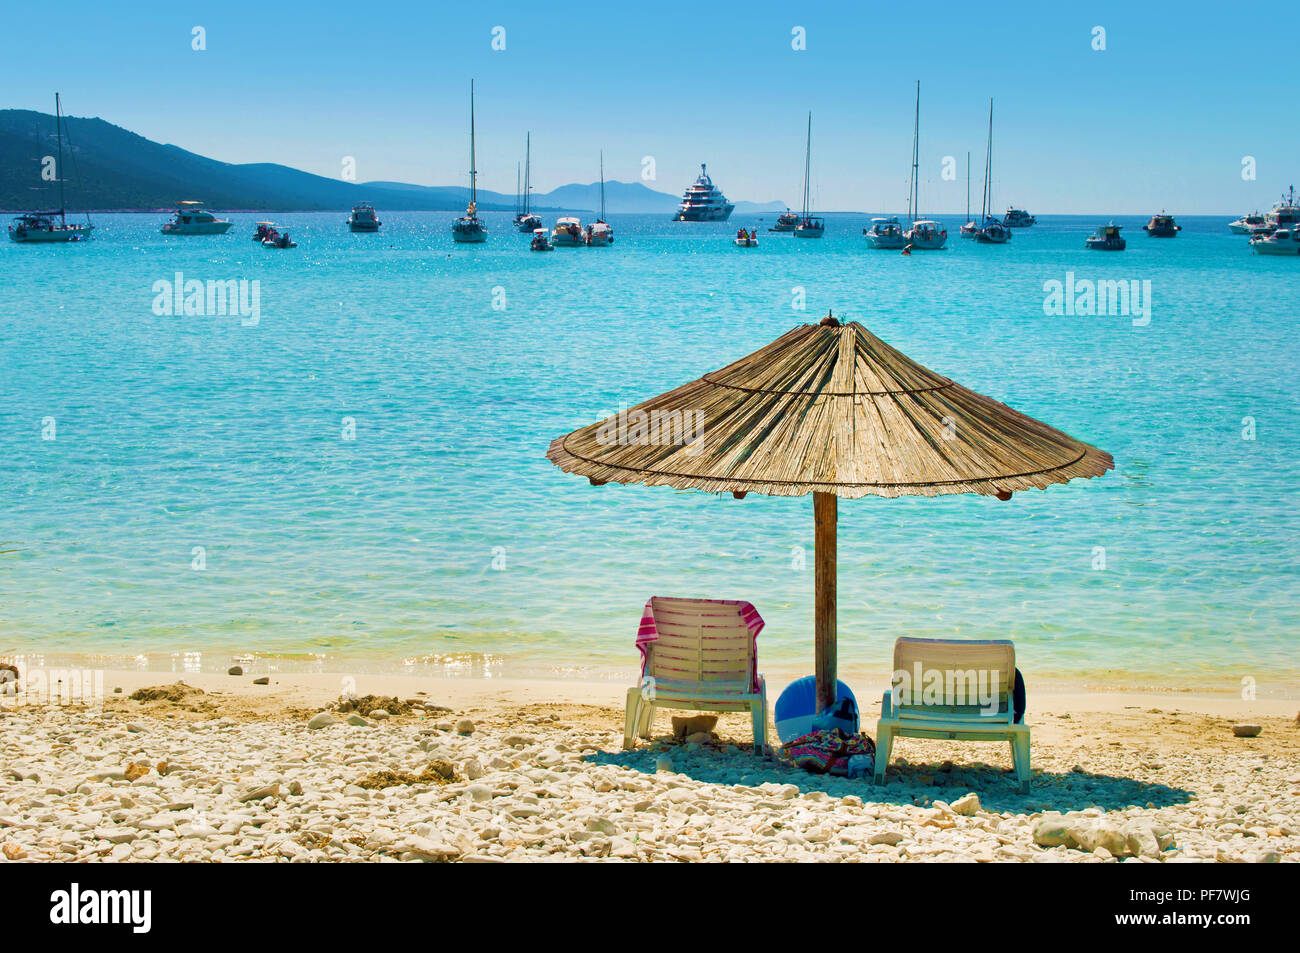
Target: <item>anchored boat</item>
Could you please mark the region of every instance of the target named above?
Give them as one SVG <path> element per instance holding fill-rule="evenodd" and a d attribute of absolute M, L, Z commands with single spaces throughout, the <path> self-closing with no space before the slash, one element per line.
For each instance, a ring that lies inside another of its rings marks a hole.
<path fill-rule="evenodd" d="M 1284 226 L 1277 228 L 1269 234 L 1260 234 L 1251 237 L 1249 244 L 1257 254 L 1295 256 L 1300 255 L 1300 226 Z"/>
<path fill-rule="evenodd" d="M 812 238 L 819 238 L 824 236 L 824 220 L 820 217 L 813 217 L 810 212 L 810 157 L 811 135 L 811 112 L 808 113 L 808 120 L 802 214 L 794 230 L 795 237 Z"/>
<path fill-rule="evenodd" d="M 990 97 L 989 123 L 986 150 L 986 168 L 984 182 L 980 225 L 974 236 L 976 242 L 984 244 L 1004 244 L 1011 239 L 1012 233 L 1009 227 L 1001 220 L 993 216 L 991 211 L 993 206 L 991 188 L 992 179 L 991 172 L 993 113 L 993 99 Z"/>
<path fill-rule="evenodd" d="M 1003 218 L 1003 224 L 1009 228 L 1014 228 L 1029 227 L 1036 224 L 1036 218 L 1025 210 L 1009 207 Z"/>
<path fill-rule="evenodd" d="M 539 227 L 533 230 L 533 236 L 530 243 L 530 251 L 551 251 L 554 247 L 547 237 L 545 227 Z"/>
<path fill-rule="evenodd" d="M 67 222 L 64 195 L 63 154 L 62 150 L 63 132 L 60 96 L 56 92 L 56 117 L 57 163 L 55 173 L 59 188 L 59 209 L 50 211 L 36 211 L 16 216 L 7 231 L 12 241 L 22 243 L 65 243 L 82 241 L 88 239 L 93 228 L 87 211 L 85 225 Z"/>
<path fill-rule="evenodd" d="M 1167 214 L 1162 210 L 1161 214 L 1153 215 L 1148 222 L 1142 227 L 1150 237 L 1173 238 L 1181 230 L 1181 226 L 1177 225 L 1173 217 Z"/>
<path fill-rule="evenodd" d="M 740 247 L 755 247 L 759 244 L 754 230 L 748 230 L 740 228 L 734 240 L 735 244 Z"/>
<path fill-rule="evenodd" d="M 614 237 L 612 228 L 605 220 L 605 193 L 603 173 L 603 150 L 600 155 L 600 209 L 598 218 L 595 223 L 589 224 L 586 229 L 586 245 L 596 247 L 606 246 L 612 244 Z"/>
<path fill-rule="evenodd" d="M 378 231 L 381 223 L 378 219 L 374 206 L 368 203 L 362 203 L 353 207 L 350 217 L 347 222 L 351 232 L 364 232 L 369 233 Z"/>
<path fill-rule="evenodd" d="M 939 221 L 919 219 L 919 99 L 920 85 L 918 80 L 916 84 L 916 101 L 913 144 L 908 201 L 908 217 L 912 226 L 903 233 L 912 250 L 940 250 L 944 248 L 948 234 Z"/>
<path fill-rule="evenodd" d="M 550 241 L 556 246 L 575 247 L 585 245 L 585 238 L 579 217 L 560 217 L 551 233 Z"/>
<path fill-rule="evenodd" d="M 706 164 L 701 163 L 701 174 L 685 192 L 673 221 L 694 222 L 726 221 L 734 209 L 734 204 L 727 201 L 725 195 L 714 186 L 706 171 Z"/>
<path fill-rule="evenodd" d="M 532 233 L 544 225 L 541 217 L 530 211 L 531 181 L 531 132 L 526 134 L 526 154 L 522 193 L 522 203 L 514 219 L 514 224 L 519 231 L 525 233 Z"/>
<path fill-rule="evenodd" d="M 877 217 L 872 219 L 870 225 L 862 231 L 870 248 L 885 250 L 903 248 L 907 243 L 902 227 L 898 221 L 897 217 Z"/>
<path fill-rule="evenodd" d="M 225 234 L 234 224 L 229 220 L 217 219 L 212 213 L 203 208 L 203 202 L 195 200 L 188 200 L 178 203 L 179 207 L 173 214 L 173 218 L 161 227 L 161 233 L 171 235 L 196 235 Z"/>
<path fill-rule="evenodd" d="M 1122 226 L 1118 226 L 1113 223 L 1098 227 L 1095 233 L 1085 240 L 1086 247 L 1094 250 L 1121 251 L 1126 248 L 1126 240 L 1119 234 Z"/>
<path fill-rule="evenodd" d="M 474 81 L 471 79 L 471 135 L 470 178 L 470 199 L 465 215 L 456 219 L 452 226 L 452 235 L 455 243 L 484 243 L 487 236 L 486 228 L 477 216 L 477 204 L 475 154 L 474 91 Z"/>

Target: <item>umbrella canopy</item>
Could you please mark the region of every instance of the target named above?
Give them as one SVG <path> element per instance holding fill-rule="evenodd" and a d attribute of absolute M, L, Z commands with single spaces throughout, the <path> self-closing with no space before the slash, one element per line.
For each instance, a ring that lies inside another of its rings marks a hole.
<path fill-rule="evenodd" d="M 832 703 L 835 683 L 835 575 L 837 498 L 975 493 L 1008 499 L 1013 492 L 1100 475 L 1114 466 L 1111 455 L 939 375 L 890 347 L 857 322 L 842 324 L 829 314 L 820 324 L 797 326 L 764 348 L 702 378 L 554 440 L 546 456 L 564 471 L 587 476 L 592 483 L 636 483 L 744 495 L 749 492 L 780 496 L 813 494 L 816 535 L 816 667 L 820 705 Z"/>

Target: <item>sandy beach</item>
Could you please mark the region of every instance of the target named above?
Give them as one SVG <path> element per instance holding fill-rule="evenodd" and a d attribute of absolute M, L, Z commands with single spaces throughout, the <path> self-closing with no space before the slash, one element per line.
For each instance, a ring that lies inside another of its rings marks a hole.
<path fill-rule="evenodd" d="M 1017 794 L 1006 745 L 907 740 L 897 742 L 887 785 L 810 774 L 773 755 L 752 754 L 747 720 L 723 715 L 713 739 L 675 742 L 666 710 L 657 716 L 653 741 L 622 750 L 624 684 L 601 682 L 360 677 L 346 685 L 357 699 L 340 705 L 340 675 L 271 675 L 265 686 L 252 683 L 258 675 L 173 674 L 107 671 L 102 706 L 14 705 L 0 709 L 0 863 L 52 860 L 119 861 L 505 861 L 598 859 L 632 861 L 773 861 L 1292 862 L 1300 860 L 1300 728 L 1296 701 L 1172 693 L 1036 692 L 1030 697 L 1034 778 L 1029 795 Z M 873 735 L 878 704 L 863 699 L 863 729 Z M 1257 737 L 1235 737 L 1232 726 L 1247 722 L 1263 727 Z"/>

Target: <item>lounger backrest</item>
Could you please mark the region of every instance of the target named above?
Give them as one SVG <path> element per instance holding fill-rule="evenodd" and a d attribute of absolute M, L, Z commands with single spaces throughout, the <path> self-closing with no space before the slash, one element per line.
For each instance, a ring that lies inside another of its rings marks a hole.
<path fill-rule="evenodd" d="M 744 694 L 750 692 L 752 673 L 755 669 L 754 639 L 742 616 L 740 607 L 703 600 L 655 597 L 652 602 L 658 638 L 649 644 L 646 671 L 662 689 L 702 686 L 711 692 Z"/>
<path fill-rule="evenodd" d="M 953 640 L 908 638 L 899 638 L 895 646 L 892 682 L 898 717 L 966 716 L 998 720 L 1011 720 L 1015 665 L 1014 644 L 1007 640 Z"/>

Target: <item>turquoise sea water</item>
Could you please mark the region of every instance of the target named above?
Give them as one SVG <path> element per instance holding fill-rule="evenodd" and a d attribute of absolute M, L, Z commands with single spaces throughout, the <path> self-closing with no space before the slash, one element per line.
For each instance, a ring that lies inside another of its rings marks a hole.
<path fill-rule="evenodd" d="M 350 235 L 340 214 L 238 215 L 227 237 L 164 238 L 159 215 L 97 215 L 96 240 L 79 247 L 0 245 L 0 651 L 161 668 L 225 668 L 236 655 L 264 656 L 280 668 L 624 677 L 637 664 L 632 638 L 649 594 L 751 599 L 768 621 L 759 645 L 764 666 L 811 671 L 812 519 L 810 499 L 724 498 L 640 487 L 592 487 L 544 459 L 551 438 L 719 367 L 832 308 L 935 370 L 1112 452 L 1118 467 L 1104 477 L 996 501 L 979 497 L 845 501 L 840 508 L 840 656 L 843 669 L 885 668 L 895 636 L 1013 637 L 1025 670 L 1085 681 L 1234 687 L 1249 676 L 1263 693 L 1295 691 L 1300 610 L 1296 345 L 1300 260 L 1257 257 L 1221 218 L 1185 218 L 1177 240 L 1148 239 L 1129 216 L 1124 254 L 1085 251 L 1082 238 L 1105 219 L 1047 217 L 1000 248 L 952 237 L 948 251 L 908 256 L 868 250 L 859 234 L 867 215 L 831 215 L 821 242 L 761 232 L 758 249 L 733 247 L 736 225 L 682 225 L 642 216 L 613 216 L 615 246 L 534 254 L 504 215 L 489 214 L 487 245 L 452 246 L 447 213 L 384 213 L 381 234 Z M 1124 316 L 1045 316 L 1043 283 L 1083 277 L 1150 281 L 1150 324 Z M 185 279 L 258 281 L 260 318 L 155 314 L 154 283 Z M 249 240 L 253 222 L 266 216 L 288 224 L 299 248 L 269 252 Z"/>

